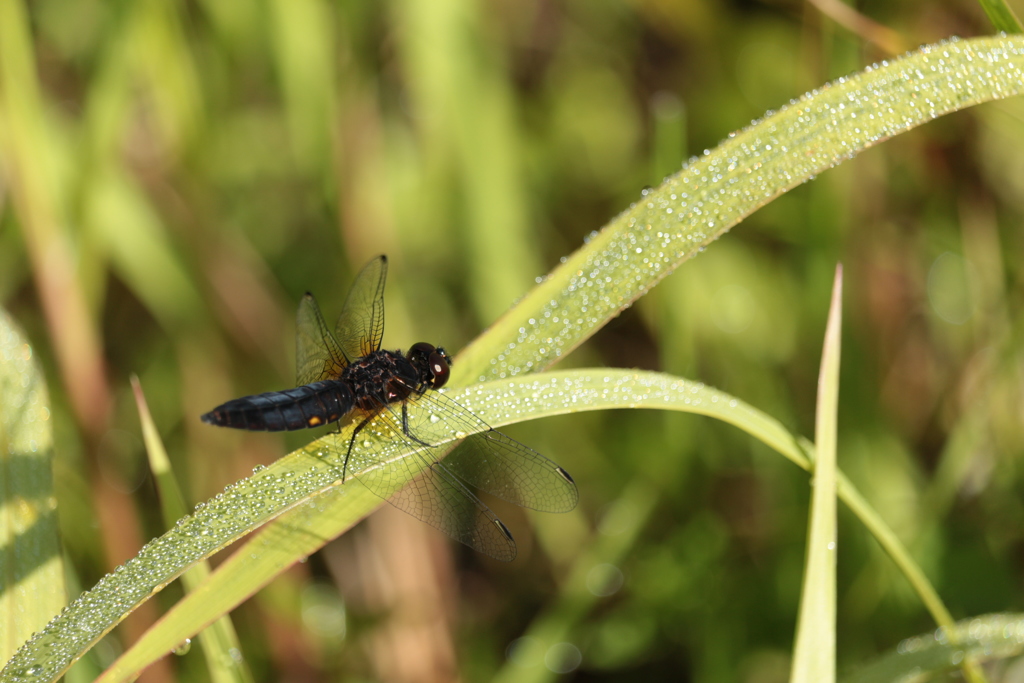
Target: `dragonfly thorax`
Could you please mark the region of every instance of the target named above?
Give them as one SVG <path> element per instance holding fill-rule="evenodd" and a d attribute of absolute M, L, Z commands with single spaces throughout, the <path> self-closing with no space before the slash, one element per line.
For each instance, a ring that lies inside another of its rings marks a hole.
<path fill-rule="evenodd" d="M 429 386 L 422 386 L 420 374 L 408 359 L 399 352 L 379 350 L 354 361 L 343 370 L 339 380 L 348 385 L 355 399 L 356 407 L 365 411 L 376 412 L 382 405 L 403 401 L 413 394 L 421 394 Z"/>

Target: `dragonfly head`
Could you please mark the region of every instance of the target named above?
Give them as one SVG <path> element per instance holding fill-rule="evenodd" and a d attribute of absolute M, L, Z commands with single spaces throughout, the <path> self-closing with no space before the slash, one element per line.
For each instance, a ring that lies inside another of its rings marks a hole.
<path fill-rule="evenodd" d="M 452 362 L 446 351 L 440 347 L 435 347 L 429 343 L 421 342 L 413 345 L 409 350 L 407 358 L 420 375 L 420 381 L 432 388 L 436 389 L 441 387 L 448 381 Z"/>

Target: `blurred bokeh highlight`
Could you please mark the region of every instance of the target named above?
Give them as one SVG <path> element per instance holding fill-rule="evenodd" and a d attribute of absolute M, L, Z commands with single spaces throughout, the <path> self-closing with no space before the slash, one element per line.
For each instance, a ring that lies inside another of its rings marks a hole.
<path fill-rule="evenodd" d="M 389 254 L 386 348 L 427 340 L 455 351 L 503 313 L 563 256 L 690 156 L 811 88 L 922 43 L 992 32 L 974 0 L 858 3 L 862 16 L 823 2 L 396 0 L 391 2 L 0 0 L 0 303 L 24 327 L 44 366 L 53 403 L 59 515 L 72 592 L 88 587 L 164 530 L 128 377 L 137 373 L 187 499 L 194 505 L 316 435 L 233 434 L 200 424 L 198 415 L 227 399 L 293 385 L 294 311 L 303 292 L 313 291 L 329 317 L 337 315 L 354 272 L 374 254 Z M 815 386 L 833 269 L 845 263 L 845 304 L 838 462 L 910 548 L 957 617 L 1024 608 L 1024 281 L 1024 102 L 1012 99 L 951 116 L 885 143 L 768 205 L 665 281 L 566 360 L 569 365 L 654 368 L 714 385 L 777 417 L 795 432 L 813 437 Z M 557 418 L 506 430 L 567 468 L 579 483 L 582 504 L 570 516 L 534 515 L 495 505 L 518 539 L 521 559 L 507 566 L 476 555 L 389 507 L 283 576 L 234 613 L 243 652 L 258 681 L 548 680 L 570 671 L 579 680 L 785 681 L 800 589 L 809 494 L 806 474 L 734 429 L 696 416 L 622 411 Z M 847 668 L 934 626 L 902 577 L 854 518 L 840 510 L 839 660 Z M 174 586 L 133 615 L 71 671 L 68 681 L 89 681 L 181 594 Z M 204 681 L 207 672 L 196 650 L 149 669 L 143 681 Z M 561 642 L 539 651 L 528 633 L 542 627 Z M 580 575 L 580 555 L 594 564 Z"/>

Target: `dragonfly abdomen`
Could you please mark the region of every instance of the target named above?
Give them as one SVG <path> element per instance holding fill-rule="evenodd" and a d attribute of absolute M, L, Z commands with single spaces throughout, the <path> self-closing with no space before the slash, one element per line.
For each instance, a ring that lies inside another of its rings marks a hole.
<path fill-rule="evenodd" d="M 209 424 L 253 431 L 288 431 L 321 426 L 338 420 L 353 409 L 354 401 L 352 393 L 346 384 L 333 380 L 324 380 L 285 391 L 269 392 L 231 400 L 202 416 L 202 421 Z"/>

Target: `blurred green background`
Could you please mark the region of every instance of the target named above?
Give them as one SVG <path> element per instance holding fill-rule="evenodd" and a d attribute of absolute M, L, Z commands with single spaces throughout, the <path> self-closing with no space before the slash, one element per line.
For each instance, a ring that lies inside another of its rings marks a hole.
<path fill-rule="evenodd" d="M 390 256 L 385 346 L 403 349 L 422 338 L 458 350 L 595 230 L 695 153 L 811 88 L 922 43 L 993 32 L 974 0 L 858 2 L 867 21 L 823 14 L 833 3 L 684 0 L 446 0 L 422 1 L 226 0 L 107 2 L 96 0 L 5 1 L 0 22 L 0 301 L 27 330 L 45 367 L 54 405 L 59 512 L 73 595 L 131 556 L 163 530 L 127 377 L 137 372 L 190 503 L 199 502 L 314 436 L 229 433 L 201 425 L 197 415 L 230 398 L 293 385 L 294 308 L 304 290 L 315 292 L 329 318 L 337 314 L 354 271 L 377 252 Z M 1024 251 L 1024 101 L 993 103 L 940 120 L 873 149 L 764 208 L 599 333 L 565 363 L 664 370 L 718 387 L 777 417 L 794 431 L 811 437 L 818 364 L 833 269 L 842 260 L 846 274 L 839 463 L 911 549 L 957 617 L 1024 608 L 1024 364 L 1021 255 Z M 623 411 L 558 418 L 506 430 L 565 466 L 580 484 L 581 504 L 571 516 L 533 515 L 496 505 L 520 543 L 520 559 L 507 566 L 471 553 L 389 507 L 295 568 L 234 613 L 244 655 L 260 681 L 456 680 L 540 680 L 567 671 L 578 680 L 786 681 L 803 567 L 808 476 L 735 429 L 699 417 Z M 840 666 L 850 668 L 934 625 L 900 575 L 856 521 L 840 510 L 839 639 Z M 181 592 L 174 586 L 135 614 L 73 669 L 70 680 L 91 680 Z M 152 667 L 143 681 L 203 681 L 208 676 L 196 651 Z M 538 653 L 519 638 L 538 622 L 554 626 L 563 645 Z M 595 559 L 581 593 L 566 580 L 584 548 Z M 20 6 L 34 43 L 17 43 Z"/>

